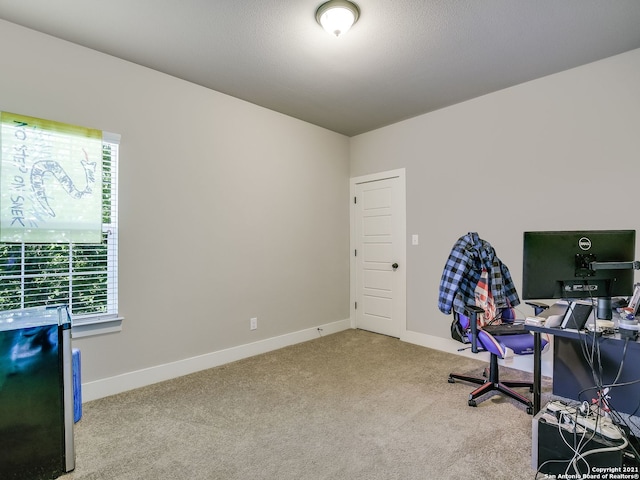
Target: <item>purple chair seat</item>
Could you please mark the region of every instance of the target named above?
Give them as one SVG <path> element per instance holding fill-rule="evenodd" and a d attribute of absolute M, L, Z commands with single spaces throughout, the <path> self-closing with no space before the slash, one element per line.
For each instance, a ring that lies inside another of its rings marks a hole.
<path fill-rule="evenodd" d="M 533 392 L 533 383 L 518 381 L 500 381 L 497 360 L 507 358 L 509 349 L 518 355 L 534 354 L 534 336 L 530 333 L 494 336 L 481 329 L 477 329 L 477 344 L 478 350 L 484 350 L 490 352 L 490 367 L 483 378 L 472 377 L 465 374 L 449 374 L 449 382 L 454 383 L 456 379 L 481 385 L 470 394 L 468 402 L 470 406 L 477 406 L 477 399 L 490 391 L 498 391 L 525 405 L 529 414 L 533 414 L 533 404 L 530 400 L 513 390 L 514 387 L 527 387 Z M 474 312 L 472 319 L 464 315 L 458 314 L 458 321 L 460 325 L 467 334 L 468 340 L 471 341 L 470 322 L 476 320 Z M 542 340 L 542 348 L 549 342 Z"/>

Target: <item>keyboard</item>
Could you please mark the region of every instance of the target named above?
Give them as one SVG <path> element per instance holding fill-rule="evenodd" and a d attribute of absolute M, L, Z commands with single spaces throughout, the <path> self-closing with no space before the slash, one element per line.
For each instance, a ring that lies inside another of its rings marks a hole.
<path fill-rule="evenodd" d="M 503 324 L 489 325 L 485 325 L 482 329 L 488 333 L 494 336 L 499 335 L 507 335 L 522 334 L 527 332 L 523 323 L 501 323 Z"/>

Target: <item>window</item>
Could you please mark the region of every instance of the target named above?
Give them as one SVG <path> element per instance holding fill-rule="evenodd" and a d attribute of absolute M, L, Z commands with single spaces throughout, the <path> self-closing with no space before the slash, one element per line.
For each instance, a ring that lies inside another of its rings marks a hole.
<path fill-rule="evenodd" d="M 48 244 L 18 243 L 0 243 L 0 310 L 5 310 L 64 303 L 68 304 L 74 321 L 74 331 L 76 325 L 93 325 L 97 323 L 119 321 L 118 316 L 117 276 L 118 270 L 117 245 L 118 241 L 117 209 L 117 174 L 119 135 L 103 133 L 102 196 L 102 242 L 97 244 L 54 243 Z"/>

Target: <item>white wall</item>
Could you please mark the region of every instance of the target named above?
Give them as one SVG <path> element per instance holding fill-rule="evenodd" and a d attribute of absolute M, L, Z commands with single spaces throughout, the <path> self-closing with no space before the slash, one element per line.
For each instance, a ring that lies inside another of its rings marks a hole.
<path fill-rule="evenodd" d="M 132 379 L 128 375 L 274 338 L 306 332 L 317 334 L 316 327 L 336 322 L 349 326 L 349 173 L 347 137 L 204 88 L 0 20 L 0 44 L 5 46 L 0 65 L 0 110 L 92 127 L 121 134 L 120 169 L 119 304 L 124 320 L 122 332 L 73 340 L 82 352 L 82 382 L 90 386 L 106 380 L 110 387 L 100 393 L 88 392 L 93 397 L 145 383 L 144 373 Z M 249 318 L 258 316 L 258 330 L 249 331 Z M 154 378 L 159 379 L 165 374 L 156 372 Z"/>
<path fill-rule="evenodd" d="M 450 317 L 444 315 L 436 308 L 439 282 L 446 259 L 455 241 L 469 231 L 476 231 L 493 245 L 499 256 L 508 266 L 520 291 L 522 272 L 522 233 L 527 230 L 588 229 L 640 229 L 637 205 L 640 170 L 640 49 L 501 91 L 351 138 L 351 177 L 404 167 L 407 175 L 407 238 L 419 233 L 419 246 L 407 245 L 407 327 L 409 331 L 449 338 Z M 523 305 L 522 312 L 528 314 L 532 310 Z"/>

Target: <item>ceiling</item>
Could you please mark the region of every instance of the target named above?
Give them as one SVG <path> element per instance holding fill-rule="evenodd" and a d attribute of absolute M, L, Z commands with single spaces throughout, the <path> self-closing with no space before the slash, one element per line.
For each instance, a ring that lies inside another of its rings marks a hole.
<path fill-rule="evenodd" d="M 505 88 L 640 47 L 640 0 L 355 0 L 361 11 L 360 19 L 349 32 L 338 38 L 329 35 L 315 22 L 315 11 L 322 0 L 0 0 L 1 18 L 213 89 L 349 136 L 368 131 Z"/>

